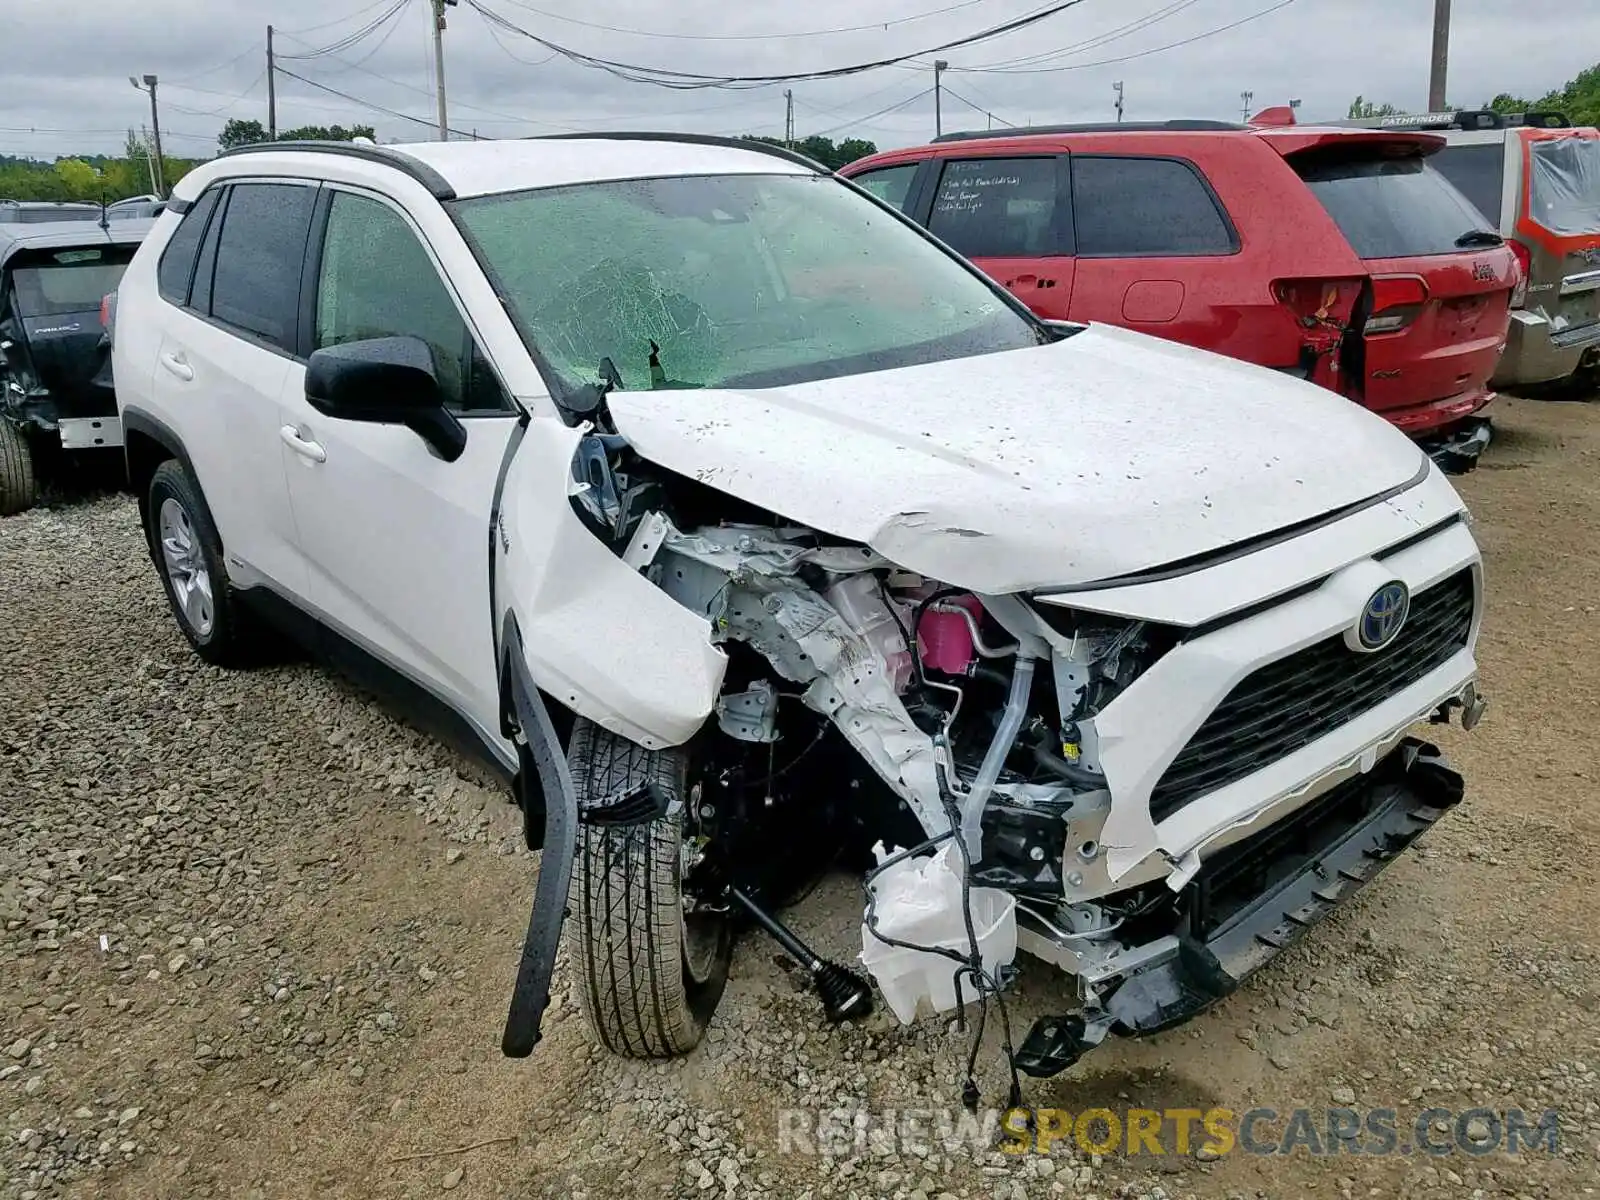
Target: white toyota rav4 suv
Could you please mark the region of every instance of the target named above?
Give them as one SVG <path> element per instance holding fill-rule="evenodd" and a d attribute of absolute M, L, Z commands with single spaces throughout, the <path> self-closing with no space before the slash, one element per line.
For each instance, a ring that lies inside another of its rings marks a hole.
<path fill-rule="evenodd" d="M 1331 393 L 1273 372 L 1115 328 L 1047 325 L 944 246 L 868 194 L 785 151 L 694 135 L 618 134 L 392 147 L 292 143 L 235 150 L 188 174 L 120 284 L 113 322 L 114 378 L 150 550 L 183 633 L 209 662 L 242 663 L 276 624 L 383 690 L 504 772 L 543 862 L 503 1046 L 519 1056 L 535 1044 L 561 928 L 592 1032 L 613 1051 L 642 1056 L 682 1053 L 697 1043 L 724 988 L 734 930 L 755 920 L 817 972 L 830 1016 L 859 1013 L 871 994 L 797 943 L 771 912 L 842 851 L 869 868 L 875 843 L 910 853 L 871 872 L 959 850 L 960 887 L 930 919 L 969 936 L 899 948 L 937 955 L 985 1001 L 1012 976 L 979 945 L 974 898 L 1001 896 L 1020 949 L 1067 974 L 1060 1016 L 1037 1023 L 1014 1058 L 1033 1075 L 1057 1072 L 1106 1035 L 1163 1029 L 1209 1005 L 1364 883 L 1462 796 L 1462 781 L 1412 729 L 1422 721 L 1475 723 L 1482 566 L 1462 500 L 1420 451 L 1386 423 Z M 893 916 L 867 905 L 867 948 Z"/>

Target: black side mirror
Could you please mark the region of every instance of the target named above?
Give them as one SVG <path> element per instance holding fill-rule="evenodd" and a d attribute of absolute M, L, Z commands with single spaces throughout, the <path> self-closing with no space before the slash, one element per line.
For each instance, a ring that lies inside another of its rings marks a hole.
<path fill-rule="evenodd" d="M 315 351 L 307 363 L 305 386 L 307 401 L 320 412 L 337 419 L 404 425 L 422 437 L 446 462 L 458 459 L 466 446 L 466 429 L 445 407 L 430 347 L 416 337 L 387 337 L 349 342 Z"/>

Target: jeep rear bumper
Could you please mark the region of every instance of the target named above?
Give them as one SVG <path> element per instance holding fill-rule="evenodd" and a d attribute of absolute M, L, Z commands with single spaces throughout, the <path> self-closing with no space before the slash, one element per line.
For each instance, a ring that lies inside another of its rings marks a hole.
<path fill-rule="evenodd" d="M 1018 1067 L 1032 1076 L 1050 1076 L 1065 1070 L 1109 1032 L 1124 1036 L 1146 1035 L 1185 1022 L 1238 989 L 1245 980 L 1364 887 L 1463 797 L 1464 783 L 1434 746 L 1408 738 L 1370 773 L 1342 783 L 1281 822 L 1212 856 L 1176 899 L 1172 930 L 1142 946 L 1122 950 L 1119 959 L 1142 964 L 1102 997 L 1104 1007 L 1038 1021 L 1018 1053 Z"/>

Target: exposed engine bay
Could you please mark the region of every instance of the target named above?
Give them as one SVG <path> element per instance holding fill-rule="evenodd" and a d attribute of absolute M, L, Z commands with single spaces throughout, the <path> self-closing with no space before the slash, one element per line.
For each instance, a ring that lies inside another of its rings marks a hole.
<path fill-rule="evenodd" d="M 1038 602 L 1023 594 L 987 595 L 904 569 L 869 547 L 827 536 L 637 457 L 624 437 L 588 430 L 578 438 L 568 498 L 580 521 L 623 562 L 704 623 L 728 664 L 712 715 L 695 738 L 682 873 L 685 909 L 751 915 L 771 933 L 776 923 L 762 907 L 792 900 L 805 874 L 798 861 L 859 867 L 867 886 L 862 959 L 903 1021 L 921 999 L 938 1011 L 963 1005 L 964 986 L 985 1003 L 1003 993 L 1017 948 L 1061 968 L 1075 983 L 1069 1013 L 1039 1022 L 1018 1051 L 1004 1039 L 1014 1072 L 1054 1075 L 1110 1033 L 1147 1033 L 1185 1020 L 1232 989 L 1264 959 L 1261 943 L 1280 948 L 1374 874 L 1371 838 L 1391 857 L 1461 797 L 1461 782 L 1430 745 L 1400 738 L 1407 719 L 1357 771 L 1291 820 L 1253 830 L 1202 871 L 1198 855 L 1154 860 L 1137 871 L 1108 871 L 1102 835 L 1113 807 L 1096 718 L 1186 637 L 1186 628 Z M 939 934 L 896 937 L 895 895 L 924 897 L 908 927 Z M 1353 856 L 1338 885 L 1318 886 L 1318 873 L 1341 854 Z M 1483 703 L 1469 687 L 1434 714 L 1447 720 L 1452 706 L 1479 713 Z M 899 954 L 892 968 L 873 965 L 882 946 Z"/>

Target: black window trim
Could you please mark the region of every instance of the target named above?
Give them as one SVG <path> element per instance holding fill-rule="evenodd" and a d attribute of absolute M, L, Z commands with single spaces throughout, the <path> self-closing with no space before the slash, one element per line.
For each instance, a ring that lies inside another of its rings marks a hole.
<path fill-rule="evenodd" d="M 297 347 L 302 353 L 301 361 L 307 361 L 314 349 L 317 297 L 328 226 L 335 194 L 342 192 L 383 204 L 396 214 L 416 238 L 433 265 L 435 272 L 462 321 L 468 338 L 488 367 L 507 403 L 502 407 L 451 410 L 458 419 L 500 418 L 520 416 L 526 410 L 504 383 L 504 375 L 485 346 L 485 341 L 435 249 L 406 209 L 392 197 L 372 189 L 340 181 L 325 181 L 312 219 L 311 232 L 302 276 Z"/>
<path fill-rule="evenodd" d="M 1208 177 L 1193 160 L 1175 155 L 1090 152 L 1073 152 L 1073 158 L 1080 160 L 1088 159 L 1135 160 L 1167 162 L 1183 166 L 1195 177 L 1210 200 L 1229 237 L 1230 249 L 1225 252 L 1141 252 L 1077 253 L 1076 257 L 1087 260 L 1127 259 L 1219 259 L 1240 255 L 1243 250 L 1242 241 L 1236 225 Z M 1074 237 L 1080 225 L 1077 216 L 1077 201 L 1075 190 L 1072 199 Z"/>
<path fill-rule="evenodd" d="M 933 209 L 945 170 L 953 162 L 998 161 L 1014 161 L 1020 159 L 1049 159 L 1055 161 L 1057 198 L 1052 220 L 1055 249 L 1046 255 L 1010 256 L 978 255 L 977 257 L 1001 259 L 1028 258 L 1076 258 L 1076 216 L 1071 195 L 1072 179 L 1071 152 L 1055 149 L 1042 149 L 1032 152 L 1019 152 L 1013 147 L 1010 153 L 998 148 L 995 153 L 943 154 L 926 160 L 929 170 L 922 182 L 922 194 L 918 196 L 919 207 L 918 212 L 919 223 L 925 226 L 930 236 L 938 237 L 931 229 Z"/>

